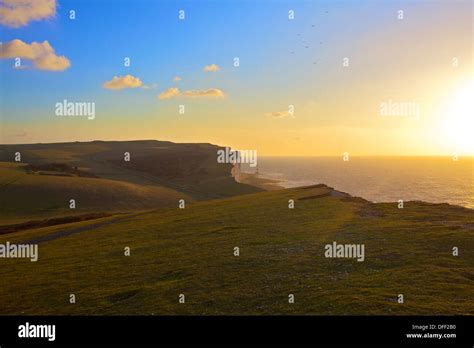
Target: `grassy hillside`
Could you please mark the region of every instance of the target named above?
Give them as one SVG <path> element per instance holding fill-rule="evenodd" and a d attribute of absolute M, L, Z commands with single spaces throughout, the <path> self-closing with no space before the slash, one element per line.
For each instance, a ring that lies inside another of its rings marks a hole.
<path fill-rule="evenodd" d="M 0 161 L 13 163 L 17 151 L 21 154 L 21 163 L 34 165 L 61 164 L 79 168 L 81 172 L 91 174 L 100 178 L 141 185 L 165 187 L 182 193 L 199 200 L 227 197 L 239 194 L 259 192 L 263 190 L 252 186 L 238 183 L 231 177 L 232 164 L 217 163 L 217 151 L 220 147 L 209 144 L 178 144 L 165 141 L 142 140 L 138 141 L 102 141 L 46 144 L 0 145 Z M 125 153 L 130 154 L 130 161 L 124 161 Z"/>
<path fill-rule="evenodd" d="M 148 209 L 166 206 L 177 206 L 179 199 L 192 200 L 189 196 L 166 187 L 155 185 L 142 185 L 108 179 L 49 175 L 44 175 L 37 173 L 28 173 L 25 169 L 26 165 L 0 162 L 0 226 L 30 220 L 42 219 L 60 216 L 78 215 L 99 212 L 126 212 L 135 210 Z M 74 199 L 76 203 L 76 209 L 69 209 L 69 199 Z"/>
<path fill-rule="evenodd" d="M 21 232 L 0 236 L 0 242 L 39 242 L 40 261 L 1 259 L 0 314 L 205 314 L 322 314 L 335 315 L 358 314 L 474 314 L 474 215 L 472 210 L 446 205 L 436 205 L 418 202 L 405 202 L 405 209 L 398 209 L 396 204 L 374 204 L 338 193 L 324 186 L 272 191 L 188 204 L 186 209 L 168 208 L 142 213 Z M 365 243 L 365 262 L 358 262 L 353 259 L 330 259 L 324 257 L 324 244 L 337 243 Z M 461 248 L 458 258 L 451 255 L 453 245 Z M 76 304 L 69 304 L 69 293 L 75 293 L 77 300 Z M 178 296 L 182 292 L 186 297 L 186 304 L 178 304 Z M 398 294 L 404 294 L 405 304 L 400 304 L 395 301 Z M 125 246 L 131 247 L 131 257 L 123 256 Z M 295 294 L 295 304 L 288 304 L 289 293 Z M 288 209 L 288 199 L 295 200 L 295 209 Z M 235 246 L 240 247 L 240 257 L 233 256 Z"/>
<path fill-rule="evenodd" d="M 164 207 L 176 207 L 180 198 L 187 201 L 213 199 L 263 191 L 256 187 L 236 182 L 231 175 L 232 164 L 217 163 L 216 156 L 218 147 L 210 144 L 177 144 L 168 142 L 146 140 L 142 141 L 106 142 L 102 141 L 47 144 L 1 145 L 0 146 L 0 177 L 0 226 L 59 217 L 95 213 L 128 212 Z M 77 209 L 69 209 L 69 199 L 76 199 Z M 14 162 L 16 152 L 21 154 L 21 162 Z M 130 161 L 124 161 L 124 153 L 130 154 Z"/>

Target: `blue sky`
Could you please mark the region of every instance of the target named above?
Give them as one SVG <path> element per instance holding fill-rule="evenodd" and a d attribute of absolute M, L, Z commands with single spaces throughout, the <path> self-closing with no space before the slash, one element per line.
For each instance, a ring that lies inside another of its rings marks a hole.
<path fill-rule="evenodd" d="M 18 38 L 26 43 L 48 41 L 58 56 L 66 56 L 71 65 L 63 71 L 47 71 L 35 69 L 12 69 L 13 59 L 0 59 L 3 142 L 146 138 L 163 138 L 174 141 L 205 141 L 242 147 L 262 147 L 267 154 L 278 153 L 278 142 L 263 146 L 264 137 L 285 138 L 288 142 L 282 152 L 301 146 L 305 154 L 324 146 L 310 139 L 321 138 L 320 128 L 341 128 L 362 127 L 364 137 L 375 128 L 387 132 L 397 128 L 415 133 L 432 121 L 433 117 L 415 125 L 382 120 L 370 114 L 384 98 L 419 101 L 424 104 L 459 87 L 472 67 L 472 32 L 469 2 L 450 3 L 439 1 L 238 1 L 58 0 L 55 16 L 40 20 L 33 20 L 18 28 L 0 25 L 0 40 L 5 43 Z M 64 100 L 95 102 L 99 115 L 93 124 L 54 119 L 54 103 Z M 173 86 L 181 91 L 217 88 L 225 92 L 225 99 L 213 100 L 199 98 L 158 100 L 157 95 Z M 137 88 L 115 91 L 102 88 L 105 81 L 128 74 L 138 77 L 144 85 L 157 87 L 149 89 Z M 300 110 L 293 119 L 269 120 L 265 114 L 285 111 L 290 103 Z M 177 105 L 185 102 L 189 111 L 184 121 L 175 119 Z M 449 65 L 454 55 L 468 62 L 454 73 Z M 216 63 L 222 70 L 215 73 L 204 73 L 203 66 Z M 351 69 L 341 69 L 341 59 L 346 56 L 351 58 Z M 394 151 L 401 135 L 394 134 L 390 151 Z M 398 9 L 404 9 L 404 21 L 397 20 Z M 232 67 L 234 57 L 240 57 L 240 68 Z M 179 20 L 177 12 L 185 9 L 185 21 Z M 295 20 L 288 20 L 288 10 L 295 10 Z M 76 11 L 76 20 L 69 20 L 69 10 Z M 125 67 L 122 60 L 130 56 L 131 66 Z M 300 145 L 290 143 L 297 138 L 306 140 Z M 365 145 L 365 150 L 378 141 L 374 138 Z M 27 137 L 16 139 L 16 133 L 28 133 Z M 182 82 L 173 82 L 173 76 L 182 76 Z"/>
<path fill-rule="evenodd" d="M 315 60 L 322 59 L 332 50 L 344 45 L 342 38 L 347 34 L 370 29 L 370 25 L 362 22 L 348 26 L 329 26 L 333 8 L 338 7 L 327 2 L 308 1 L 296 3 L 292 6 L 282 1 L 180 1 L 101 1 L 78 0 L 59 2 L 56 17 L 42 21 L 32 21 L 28 26 L 18 29 L 2 27 L 1 36 L 3 42 L 19 38 L 26 42 L 49 40 L 58 55 L 65 55 L 71 62 L 71 67 L 63 73 L 52 73 L 41 71 L 19 72 L 11 69 L 12 60 L 1 60 L 1 69 L 5 84 L 9 86 L 4 95 L 12 107 L 15 102 L 28 98 L 32 104 L 39 105 L 65 97 L 82 99 L 104 97 L 111 94 L 101 88 L 102 83 L 115 75 L 130 74 L 141 77 L 144 83 L 156 83 L 163 88 L 176 74 L 188 77 L 182 82 L 192 88 L 199 88 L 202 67 L 211 62 L 232 71 L 233 58 L 239 56 L 241 64 L 238 74 L 234 74 L 231 81 L 224 81 L 230 88 L 235 87 L 233 95 L 246 92 L 243 87 L 248 87 L 250 81 L 255 88 L 267 88 L 271 82 L 276 93 L 288 94 L 287 88 L 277 88 L 307 74 L 294 69 L 288 69 L 288 51 L 294 51 L 296 60 L 311 62 L 303 54 L 304 48 L 296 34 L 308 41 Z M 344 13 L 355 15 L 358 7 L 353 4 L 343 8 Z M 286 17 L 289 9 L 295 10 L 297 21 L 289 21 Z M 178 20 L 178 12 L 181 8 L 187 13 L 184 21 Z M 123 67 L 123 57 L 131 57 L 131 67 Z M 69 20 L 69 10 L 76 10 L 76 20 Z M 331 37 L 337 38 L 337 46 L 332 42 Z M 48 96 L 44 92 L 44 86 L 48 86 Z M 310 23 L 314 23 L 317 27 L 313 28 Z"/>

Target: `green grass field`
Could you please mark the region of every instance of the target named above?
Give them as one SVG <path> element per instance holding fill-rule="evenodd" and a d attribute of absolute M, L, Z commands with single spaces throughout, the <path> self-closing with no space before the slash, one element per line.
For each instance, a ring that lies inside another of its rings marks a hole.
<path fill-rule="evenodd" d="M 254 315 L 263 314 L 363 315 L 382 314 L 474 314 L 474 215 L 472 210 L 445 204 L 406 202 L 404 209 L 398 209 L 396 203 L 374 204 L 336 191 L 323 185 L 313 187 L 265 192 L 260 188 L 235 182 L 230 175 L 231 164 L 218 164 L 215 159 L 217 147 L 209 144 L 177 144 L 155 141 L 110 142 L 95 141 L 88 143 L 0 145 L 0 193 L 0 243 L 39 243 L 39 262 L 31 262 L 27 259 L 1 259 L 0 315 L 37 314 L 147 315 L 200 314 Z M 325 258 L 325 245 L 333 243 L 365 244 L 365 260 Z M 13 158 L 16 151 L 22 152 L 22 162 L 14 163 Z M 249 177 L 255 186 L 266 187 L 257 177 Z M 131 152 L 132 161 L 123 162 L 123 153 Z M 186 199 L 186 209 L 178 209 L 179 199 Z M 69 209 L 69 199 L 76 199 L 76 209 Z M 69 303 L 69 294 L 76 294 L 76 304 Z M 177 302 L 179 294 L 185 294 L 185 304 Z M 452 256 L 452 247 L 459 247 L 459 256 Z M 397 303 L 398 294 L 404 294 L 405 303 Z M 288 209 L 289 199 L 295 200 L 295 209 Z M 288 303 L 289 294 L 295 295 L 295 303 Z M 130 257 L 123 254 L 126 247 L 131 249 Z M 240 255 L 234 256 L 234 247 L 239 247 Z M 91 220 L 79 221 L 92 214 Z"/>
<path fill-rule="evenodd" d="M 0 236 L 0 243 L 39 241 L 39 261 L 1 259 L 0 315 L 24 314 L 149 315 L 279 314 L 348 315 L 474 314 L 474 215 L 472 210 L 443 204 L 437 205 L 418 202 L 405 202 L 405 209 L 398 209 L 396 204 L 375 204 L 336 194 L 326 186 L 256 193 L 215 200 L 190 202 L 184 210 L 172 207 L 91 221 L 19 232 Z M 324 246 L 334 241 L 341 243 L 365 243 L 365 262 L 358 262 L 354 259 L 330 259 L 324 257 Z M 459 246 L 459 256 L 452 256 L 452 246 Z M 76 304 L 69 304 L 70 293 L 76 294 Z M 405 304 L 396 302 L 398 293 L 404 295 Z M 295 209 L 288 209 L 288 199 L 295 200 Z M 295 295 L 295 304 L 288 304 L 289 293 Z M 124 247 L 131 247 L 131 256 L 124 256 Z M 185 294 L 185 304 L 178 303 L 179 294 Z M 234 247 L 240 247 L 240 256 L 233 256 Z"/>

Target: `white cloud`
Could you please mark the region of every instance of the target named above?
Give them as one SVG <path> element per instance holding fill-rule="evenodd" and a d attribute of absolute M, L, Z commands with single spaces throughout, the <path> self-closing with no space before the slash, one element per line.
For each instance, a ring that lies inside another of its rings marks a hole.
<path fill-rule="evenodd" d="M 178 88 L 173 88 L 175 87 L 171 88 L 170 88 L 162 92 L 158 97 L 161 100 L 168 99 L 179 96 L 180 94 L 180 92 Z"/>
<path fill-rule="evenodd" d="M 266 118 L 267 117 L 276 118 L 282 118 L 293 117 L 293 115 L 289 112 L 268 112 L 270 113 L 265 113 Z"/>
<path fill-rule="evenodd" d="M 214 88 L 210 88 L 212 89 L 202 90 L 189 90 L 184 92 L 183 95 L 187 97 L 196 98 L 202 97 L 215 98 L 223 98 L 224 94 L 222 90 Z"/>
<path fill-rule="evenodd" d="M 173 81 L 178 82 L 182 80 L 183 79 L 179 76 L 175 76 L 173 79 Z"/>
<path fill-rule="evenodd" d="M 148 90 L 149 89 L 154 89 L 158 87 L 159 86 L 155 83 L 154 83 L 150 85 L 142 85 L 141 88 L 144 89 Z"/>
<path fill-rule="evenodd" d="M 40 70 L 61 71 L 66 69 L 71 65 L 69 60 L 64 56 L 57 56 L 54 50 L 47 40 L 41 43 L 33 42 L 29 44 L 17 39 L 16 39 L 1 45 L 0 56 L 1 59 L 16 58 L 21 58 L 31 60 L 34 67 Z"/>
<path fill-rule="evenodd" d="M 0 24 L 10 27 L 16 28 L 27 25 L 31 21 L 44 19 L 56 15 L 56 0 L 0 0 Z"/>
<path fill-rule="evenodd" d="M 210 64 L 212 65 L 208 65 L 203 68 L 204 71 L 207 72 L 216 72 L 220 70 L 220 67 L 215 64 Z"/>
<path fill-rule="evenodd" d="M 129 74 L 125 76 L 114 76 L 111 81 L 106 81 L 103 85 L 104 88 L 114 90 L 119 90 L 129 88 L 137 88 L 142 86 L 142 83 L 140 79 Z"/>
<path fill-rule="evenodd" d="M 178 97 L 201 98 L 224 98 L 224 93 L 221 89 L 212 88 L 205 90 L 189 90 L 182 92 L 177 88 L 173 87 L 166 90 L 161 93 L 158 97 L 160 100 L 173 98 Z"/>

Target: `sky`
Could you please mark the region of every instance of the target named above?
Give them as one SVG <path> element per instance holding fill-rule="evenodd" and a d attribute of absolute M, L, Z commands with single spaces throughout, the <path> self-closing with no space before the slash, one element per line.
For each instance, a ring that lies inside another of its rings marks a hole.
<path fill-rule="evenodd" d="M 474 155 L 472 109 L 473 60 L 472 1 L 262 1 L 232 0 L 227 1 L 75 0 L 0 0 L 0 143 L 24 143 L 76 141 L 152 139 L 180 142 L 206 142 L 242 150 L 255 149 L 261 155 L 284 156 L 340 155 L 346 152 L 352 155 Z M 95 117 L 58 117 L 55 106 L 65 100 L 74 103 L 94 103 Z"/>

